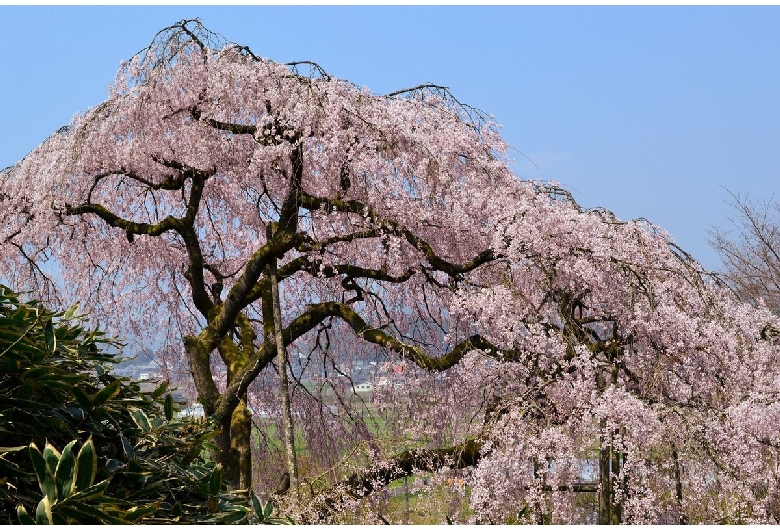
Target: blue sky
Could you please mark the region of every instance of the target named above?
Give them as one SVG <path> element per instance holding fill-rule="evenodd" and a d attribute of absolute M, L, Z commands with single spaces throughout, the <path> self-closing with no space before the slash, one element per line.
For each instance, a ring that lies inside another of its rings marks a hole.
<path fill-rule="evenodd" d="M 496 116 L 507 141 L 536 164 L 515 153 L 517 173 L 521 178 L 555 180 L 570 188 L 583 206 L 604 206 L 623 218 L 644 217 L 666 228 L 679 243 L 710 269 L 718 267 L 719 260 L 706 241 L 709 228 L 728 225 L 730 191 L 761 199 L 777 194 L 780 176 L 780 7 L 407 7 L 245 6 L 29 7 L 0 8 L 0 73 L 0 168 L 12 164 L 77 113 L 104 100 L 119 63 L 147 45 L 158 30 L 182 18 L 200 17 L 206 26 L 235 42 L 248 45 L 259 55 L 279 61 L 313 59 L 331 73 L 382 94 L 428 81 L 448 86 L 459 99 Z"/>

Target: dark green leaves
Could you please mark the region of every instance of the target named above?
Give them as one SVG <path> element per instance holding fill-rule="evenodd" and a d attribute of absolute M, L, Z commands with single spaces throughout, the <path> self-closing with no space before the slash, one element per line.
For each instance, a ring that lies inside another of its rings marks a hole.
<path fill-rule="evenodd" d="M 120 436 L 120 440 L 125 457 L 129 460 L 133 460 L 135 457 L 135 455 L 132 444 L 130 442 L 125 436 Z"/>
<path fill-rule="evenodd" d="M 156 504 L 152 505 L 142 506 L 136 506 L 127 511 L 125 518 L 125 523 L 134 523 L 146 517 L 153 515 L 160 507 Z"/>
<path fill-rule="evenodd" d="M 171 394 L 167 394 L 165 399 L 164 406 L 164 413 L 167 420 L 170 421 L 173 419 L 174 413 L 174 405 L 173 398 Z"/>
<path fill-rule="evenodd" d="M 75 316 L 79 306 L 79 304 L 74 304 L 69 308 L 65 311 L 62 317 L 63 320 L 71 320 Z"/>
<path fill-rule="evenodd" d="M 52 500 L 56 499 L 57 495 L 56 490 L 56 484 L 52 475 L 48 469 L 47 463 L 43 455 L 34 443 L 30 445 L 29 452 L 40 489 L 44 496 Z"/>
<path fill-rule="evenodd" d="M 221 489 L 222 485 L 222 478 L 223 474 L 221 465 L 217 465 L 212 472 L 209 481 L 209 494 L 213 496 L 218 495 Z"/>
<path fill-rule="evenodd" d="M 119 394 L 121 388 L 121 384 L 119 380 L 115 381 L 98 392 L 91 399 L 93 407 L 97 407 L 104 404 L 109 400 L 115 397 Z"/>
<path fill-rule="evenodd" d="M 39 503 L 36 510 L 35 523 L 39 525 L 46 524 L 54 524 L 53 521 L 51 507 L 51 503 L 48 497 L 46 495 Z"/>
<path fill-rule="evenodd" d="M 75 491 L 83 491 L 89 488 L 94 482 L 97 470 L 97 455 L 91 437 L 82 447 L 76 459 L 76 470 L 74 482 L 75 487 Z"/>
<path fill-rule="evenodd" d="M 53 354 L 55 350 L 56 346 L 56 337 L 54 331 L 53 325 L 51 320 L 47 320 L 44 324 L 43 328 L 44 330 L 44 338 L 46 347 L 49 354 Z"/>
<path fill-rule="evenodd" d="M 143 432 L 147 432 L 151 430 L 151 424 L 147 416 L 143 410 L 135 408 L 130 410 L 130 414 L 133 420 L 136 424 Z"/>
<path fill-rule="evenodd" d="M 252 506 L 252 514 L 251 521 L 258 524 L 271 524 L 275 525 L 288 524 L 292 524 L 293 520 L 276 517 L 272 517 L 273 507 L 271 500 L 268 500 L 264 506 L 257 496 L 252 492 L 250 495 Z"/>
<path fill-rule="evenodd" d="M 17 507 L 17 516 L 21 524 L 26 525 L 35 525 L 35 520 L 30 517 L 23 505 L 19 504 Z"/>
<path fill-rule="evenodd" d="M 76 463 L 76 459 L 72 453 L 72 449 L 76 442 L 75 440 L 69 443 L 63 450 L 56 467 L 55 474 L 55 480 L 58 492 L 58 498 L 61 499 L 72 491 L 73 486 L 74 470 Z"/>
<path fill-rule="evenodd" d="M 104 404 L 118 395 L 121 390 L 121 380 L 115 380 L 115 381 L 96 392 L 91 394 L 81 386 L 76 386 L 72 387 L 72 392 L 79 405 L 86 411 L 90 411 Z"/>
<path fill-rule="evenodd" d="M 169 383 L 168 381 L 165 381 L 157 388 L 153 391 L 152 395 L 152 399 L 156 399 L 158 398 L 168 389 Z"/>
<path fill-rule="evenodd" d="M 80 386 L 75 386 L 72 390 L 74 396 L 80 407 L 86 411 L 92 410 L 92 401 L 89 394 Z"/>
<path fill-rule="evenodd" d="M 221 467 L 203 457 L 206 448 L 215 434 L 213 425 L 175 417 L 175 404 L 166 381 L 152 392 L 142 392 L 138 384 L 111 374 L 110 366 L 116 359 L 100 351 L 104 344 L 120 345 L 104 338 L 102 332 L 86 330 L 75 305 L 63 313 L 49 311 L 36 302 L 21 303 L 18 297 L 0 285 L 0 480 L 4 481 L 0 493 L 0 520 L 32 524 L 52 524 L 209 523 L 246 522 L 252 511 L 244 494 L 226 491 Z"/>
<path fill-rule="evenodd" d="M 254 511 L 256 516 L 260 517 L 264 515 L 264 511 L 261 503 L 258 497 L 252 492 L 250 497 Z"/>
<path fill-rule="evenodd" d="M 138 522 L 157 513 L 159 509 L 160 503 L 132 503 L 107 495 L 110 478 L 93 485 L 98 462 L 94 444 L 91 438 L 80 448 L 77 456 L 73 457 L 73 447 L 77 441 L 70 442 L 61 453 L 48 443 L 42 452 L 32 443 L 29 452 L 42 495 L 35 508 L 34 520 L 22 504 L 17 505 L 16 514 L 19 521 L 23 524 L 126 524 Z"/>

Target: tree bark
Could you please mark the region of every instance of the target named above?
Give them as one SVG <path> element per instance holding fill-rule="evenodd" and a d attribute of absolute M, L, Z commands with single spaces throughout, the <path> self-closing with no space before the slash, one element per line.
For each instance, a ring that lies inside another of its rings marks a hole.
<path fill-rule="evenodd" d="M 611 464 L 610 452 L 611 446 L 605 446 L 605 442 L 602 436 L 599 458 L 599 483 L 598 524 L 603 525 L 610 524 L 611 520 L 612 494 L 611 487 L 612 485 L 610 477 L 610 462 Z"/>
<path fill-rule="evenodd" d="M 211 417 L 215 415 L 220 398 L 220 394 L 213 379 L 210 366 L 210 352 L 205 348 L 201 337 L 185 336 L 183 340 L 191 372 L 195 385 L 199 402 L 203 405 L 205 417 Z M 233 470 L 233 464 L 230 457 L 231 453 L 230 435 L 231 431 L 231 416 L 227 416 L 218 418 L 218 432 L 214 439 L 215 448 L 211 452 L 212 460 L 220 463 L 228 480 L 232 482 Z"/>
<path fill-rule="evenodd" d="M 673 442 L 671 445 L 672 451 L 672 456 L 674 463 L 675 493 L 679 514 L 679 524 L 681 525 L 688 524 L 687 516 L 684 514 L 682 482 L 681 477 L 681 467 L 678 453 L 677 452 L 676 446 Z"/>
<path fill-rule="evenodd" d="M 231 477 L 239 489 L 250 491 L 252 487 L 251 444 L 251 415 L 246 405 L 246 395 L 245 393 L 239 404 L 233 412 L 230 423 L 231 427 L 230 434 L 231 456 L 231 461 L 233 476 Z"/>
<path fill-rule="evenodd" d="M 598 524 L 602 525 L 620 524 L 622 520 L 622 502 L 616 502 L 615 487 L 613 476 L 618 477 L 622 464 L 622 455 L 614 449 L 613 441 L 619 433 L 615 430 L 608 441 L 603 434 L 600 440 L 599 473 L 599 501 Z M 610 381 L 612 385 L 617 385 L 618 375 L 617 367 L 613 365 L 610 369 Z M 603 379 L 598 382 L 601 391 L 606 387 L 606 383 Z M 602 433 L 606 425 L 603 419 L 600 425 Z"/>
<path fill-rule="evenodd" d="M 274 333 L 274 339 L 276 344 L 280 381 L 280 391 L 283 419 L 283 437 L 285 452 L 286 467 L 290 478 L 290 488 L 297 496 L 298 488 L 298 475 L 294 436 L 294 427 L 292 419 L 289 391 L 289 384 L 287 372 L 287 353 L 282 334 L 282 326 L 277 277 L 276 272 L 276 259 L 272 258 L 268 266 L 268 271 L 271 287 Z"/>
<path fill-rule="evenodd" d="M 620 524 L 622 520 L 622 503 L 616 503 L 615 487 L 612 475 L 620 474 L 621 456 L 615 449 L 610 441 L 605 448 L 603 439 L 599 462 L 599 503 L 598 524 L 602 525 L 616 524 Z"/>

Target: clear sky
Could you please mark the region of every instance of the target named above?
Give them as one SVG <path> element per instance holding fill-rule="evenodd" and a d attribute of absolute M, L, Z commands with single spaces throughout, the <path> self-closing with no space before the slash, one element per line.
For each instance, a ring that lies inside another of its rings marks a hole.
<path fill-rule="evenodd" d="M 780 7 L 325 7 L 211 6 L 123 7 L 4 7 L 0 8 L 0 168 L 11 165 L 77 113 L 104 100 L 119 63 L 150 43 L 156 31 L 181 19 L 200 17 L 206 26 L 233 41 L 250 46 L 256 54 L 282 62 L 307 59 L 320 63 L 328 72 L 382 94 L 428 81 L 448 86 L 459 99 L 494 115 L 503 126 L 504 138 L 517 150 L 515 168 L 520 178 L 554 180 L 570 188 L 583 206 L 608 208 L 622 218 L 645 217 L 669 231 L 676 241 L 712 270 L 720 263 L 706 241 L 712 226 L 728 226 L 728 190 L 758 198 L 777 194 L 780 183 Z"/>

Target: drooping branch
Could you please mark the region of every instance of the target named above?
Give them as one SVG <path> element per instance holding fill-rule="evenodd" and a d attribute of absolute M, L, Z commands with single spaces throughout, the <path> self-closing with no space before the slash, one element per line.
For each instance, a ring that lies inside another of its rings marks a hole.
<path fill-rule="evenodd" d="M 279 145 L 283 140 L 278 139 L 276 134 L 269 134 L 275 129 L 284 131 L 284 139 L 294 144 L 299 137 L 294 128 L 282 125 L 277 121 L 272 121 L 266 124 L 259 130 L 257 126 L 251 125 L 221 121 L 211 117 L 203 117 L 203 113 L 197 107 L 193 107 L 188 110 L 194 119 L 198 120 L 217 130 L 235 135 L 248 135 L 253 137 L 256 143 L 264 146 Z"/>
<path fill-rule="evenodd" d="M 358 240 L 378 237 L 383 234 L 382 230 L 378 228 L 372 228 L 364 230 L 332 236 L 322 241 L 314 241 L 310 236 L 306 235 L 300 244 L 295 249 L 301 252 L 320 252 L 332 245 L 341 242 L 350 242 Z"/>
<path fill-rule="evenodd" d="M 335 302 L 329 302 L 312 305 L 310 311 L 321 316 L 322 320 L 328 316 L 338 317 L 351 327 L 358 337 L 377 345 L 385 347 L 397 353 L 402 357 L 411 361 L 421 368 L 434 372 L 440 372 L 455 366 L 470 351 L 476 349 L 482 350 L 492 356 L 503 359 L 512 360 L 518 360 L 518 353 L 514 351 L 502 350 L 480 335 L 473 335 L 455 346 L 450 352 L 440 357 L 431 356 L 425 353 L 420 347 L 404 343 L 380 329 L 369 325 L 359 314 L 346 304 Z"/>
<path fill-rule="evenodd" d="M 194 107 L 191 111 L 194 118 L 203 121 L 210 126 L 218 130 L 235 134 L 251 135 L 254 136 L 257 131 L 257 127 L 250 125 L 232 123 L 220 121 L 212 118 L 202 118 L 202 113 Z"/>
<path fill-rule="evenodd" d="M 313 501 L 314 513 L 317 520 L 305 521 L 309 524 L 326 523 L 332 515 L 339 513 L 338 505 L 343 498 L 361 499 L 385 487 L 394 481 L 418 473 L 436 473 L 444 469 L 463 469 L 476 466 L 483 456 L 484 443 L 476 439 L 469 439 L 463 443 L 443 448 L 406 450 L 384 461 L 374 464 L 370 468 L 354 473 L 316 497 Z M 541 489 L 545 491 L 567 491 L 596 493 L 599 485 L 585 482 L 576 482 L 571 484 L 563 484 L 556 486 L 545 485 Z"/>
<path fill-rule="evenodd" d="M 293 141 L 297 143 L 290 154 L 290 159 L 292 171 L 289 187 L 279 215 L 279 230 L 294 233 L 298 230 L 299 210 L 301 205 L 303 173 L 303 145 L 294 138 Z"/>
<path fill-rule="evenodd" d="M 169 231 L 175 231 L 179 227 L 182 220 L 169 215 L 161 221 L 153 224 L 141 222 L 136 222 L 127 220 L 117 215 L 101 204 L 83 204 L 76 206 L 65 205 L 65 213 L 68 215 L 76 215 L 93 214 L 99 217 L 110 226 L 122 229 L 131 234 L 157 236 Z"/>
<path fill-rule="evenodd" d="M 391 283 L 403 283 L 412 277 L 415 272 L 415 268 L 410 268 L 400 275 L 392 275 L 380 270 L 373 269 L 369 269 L 355 265 L 345 264 L 338 264 L 322 265 L 321 260 L 308 260 L 305 266 L 300 268 L 312 274 L 319 273 L 326 277 L 334 277 L 339 275 L 343 275 L 350 278 L 363 278 Z"/>
<path fill-rule="evenodd" d="M 273 237 L 269 238 L 266 244 L 259 248 L 248 261 L 243 273 L 230 290 L 217 315 L 212 318 L 204 332 L 207 348 L 213 349 L 219 342 L 233 327 L 238 314 L 250 303 L 250 294 L 271 260 L 279 259 L 300 242 L 301 235 L 297 234 L 299 209 L 303 174 L 303 152 L 302 147 L 299 143 L 290 155 L 292 170 L 289 188 L 280 212 L 278 223 L 274 223 L 278 228 L 273 231 Z"/>
<path fill-rule="evenodd" d="M 317 210 L 324 208 L 328 211 L 335 211 L 358 214 L 369 220 L 380 229 L 382 233 L 395 235 L 401 237 L 423 254 L 433 270 L 437 270 L 452 276 L 457 276 L 474 270 L 482 265 L 500 258 L 492 249 L 486 249 L 467 262 L 462 264 L 452 263 L 438 256 L 430 244 L 415 234 L 410 230 L 402 228 L 399 224 L 389 219 L 383 218 L 372 208 L 358 200 L 345 200 L 337 198 L 321 198 L 302 192 L 299 206 L 312 210 Z"/>
<path fill-rule="evenodd" d="M 304 269 L 308 262 L 308 257 L 304 255 L 296 258 L 278 268 L 276 275 L 279 282 L 287 278 Z M 270 292 L 270 282 L 268 276 L 257 279 L 257 281 L 246 296 L 246 301 L 247 305 L 255 302 L 259 300 L 266 294 Z"/>
<path fill-rule="evenodd" d="M 91 203 L 91 190 L 87 203 L 75 206 L 66 205 L 64 210 L 67 215 L 76 215 L 95 214 L 110 226 L 124 230 L 128 241 L 132 242 L 135 235 L 147 235 L 155 237 L 173 230 L 183 238 L 188 256 L 188 268 L 185 276 L 188 280 L 192 289 L 194 304 L 206 319 L 214 305 L 207 293 L 203 274 L 204 262 L 195 226 L 195 219 L 199 210 L 206 182 L 217 170 L 202 171 L 183 165 L 175 161 L 159 159 L 159 163 L 176 170 L 180 173 L 178 178 L 166 177 L 165 181 L 169 189 L 183 189 L 183 182 L 190 178 L 192 182 L 184 218 L 177 218 L 170 215 L 157 223 L 135 222 L 121 217 L 101 204 Z M 95 180 L 95 185 L 101 180 L 99 175 Z"/>
<path fill-rule="evenodd" d="M 472 439 L 463 443 L 446 448 L 406 450 L 385 461 L 377 463 L 367 470 L 355 473 L 333 487 L 313 499 L 312 504 L 317 520 L 305 522 L 311 524 L 326 522 L 332 514 L 338 513 L 338 505 L 344 497 L 358 499 L 365 497 L 389 484 L 393 481 L 420 472 L 436 472 L 445 467 L 460 469 L 474 466 L 479 462 L 483 443 Z"/>
<path fill-rule="evenodd" d="M 363 278 L 392 283 L 403 283 L 414 275 L 415 271 L 412 267 L 400 275 L 395 276 L 378 270 L 365 268 L 354 265 L 345 264 L 327 265 L 321 267 L 321 260 L 311 260 L 306 254 L 292 260 L 277 270 L 277 277 L 280 282 L 300 271 L 305 271 L 313 275 L 321 274 L 326 277 L 332 277 L 343 275 L 350 279 Z M 271 287 L 267 277 L 261 277 L 246 296 L 247 305 L 260 299 Z"/>
<path fill-rule="evenodd" d="M 428 355 L 419 347 L 403 343 L 380 329 L 368 325 L 364 319 L 348 305 L 336 301 L 309 305 L 307 310 L 292 321 L 282 332 L 284 345 L 289 345 L 329 317 L 337 317 L 347 323 L 359 337 L 371 343 L 386 347 L 414 363 L 421 368 L 433 372 L 440 372 L 455 366 L 470 351 L 478 349 L 498 359 L 517 362 L 522 359 L 521 353 L 513 350 L 502 350 L 480 335 L 474 335 L 454 346 L 451 351 L 440 357 Z M 276 345 L 271 341 L 267 341 L 257 351 L 253 358 L 249 359 L 244 368 L 228 386 L 217 408 L 217 415 L 230 414 L 251 382 L 277 355 Z"/>

